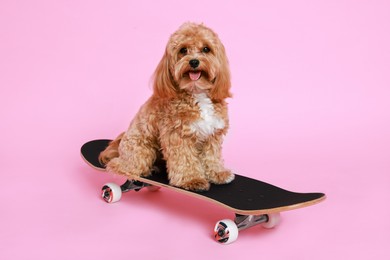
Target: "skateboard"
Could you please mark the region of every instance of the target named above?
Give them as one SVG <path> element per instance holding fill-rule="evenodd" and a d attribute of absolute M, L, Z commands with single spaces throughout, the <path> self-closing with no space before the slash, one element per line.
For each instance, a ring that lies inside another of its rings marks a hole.
<path fill-rule="evenodd" d="M 326 197 L 324 193 L 299 193 L 286 190 L 264 182 L 236 174 L 234 179 L 230 184 L 218 185 L 211 184 L 210 190 L 200 192 L 187 190 L 169 185 L 166 169 L 165 162 L 162 160 L 155 163 L 155 169 L 150 177 L 139 177 L 136 179 L 128 179 L 125 183 L 120 186 L 114 183 L 108 183 L 103 186 L 102 191 L 102 198 L 108 203 L 113 203 L 120 200 L 122 193 L 134 190 L 138 191 L 145 188 L 152 191 L 162 188 L 168 189 L 214 203 L 230 210 L 235 214 L 235 220 L 225 219 L 221 220 L 216 223 L 214 229 L 214 238 L 219 242 L 223 244 L 228 244 L 234 242 L 238 237 L 239 231 L 252 227 L 256 225 L 261 225 L 265 228 L 272 228 L 279 224 L 280 218 L 280 212 L 297 209 L 316 204 L 324 200 Z M 95 169 L 105 171 L 105 166 L 100 163 L 98 159 L 99 153 L 106 148 L 111 140 L 107 139 L 89 141 L 81 147 L 81 155 L 87 164 Z"/>

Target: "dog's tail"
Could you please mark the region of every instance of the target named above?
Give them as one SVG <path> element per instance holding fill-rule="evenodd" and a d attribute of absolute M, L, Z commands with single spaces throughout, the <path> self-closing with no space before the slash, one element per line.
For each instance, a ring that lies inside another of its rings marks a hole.
<path fill-rule="evenodd" d="M 101 152 L 99 156 L 99 160 L 102 165 L 106 165 L 108 162 L 114 158 L 119 157 L 119 155 L 118 148 L 124 134 L 125 133 L 121 133 L 115 140 L 111 141 L 104 151 Z"/>

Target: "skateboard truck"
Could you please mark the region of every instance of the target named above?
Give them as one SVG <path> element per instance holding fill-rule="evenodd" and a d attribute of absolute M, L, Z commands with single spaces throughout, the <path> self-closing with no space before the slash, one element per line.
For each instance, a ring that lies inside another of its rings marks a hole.
<path fill-rule="evenodd" d="M 229 244 L 237 240 L 238 234 L 239 231 L 261 224 L 265 228 L 269 229 L 274 227 L 279 224 L 280 220 L 280 213 L 271 213 L 273 214 L 251 215 L 244 215 L 236 214 L 235 220 L 226 219 L 218 221 L 215 226 L 214 231 L 214 236 L 217 241 L 223 244 Z"/>
<path fill-rule="evenodd" d="M 123 192 L 127 192 L 133 190 L 138 191 L 142 189 L 144 187 L 149 186 L 151 185 L 138 181 L 132 180 L 128 180 L 123 184 L 121 186 L 121 191 Z"/>
<path fill-rule="evenodd" d="M 265 222 L 268 222 L 269 218 L 268 215 L 244 215 L 236 214 L 235 220 L 234 221 L 237 226 L 238 230 L 240 231 L 251 227 Z"/>
<path fill-rule="evenodd" d="M 149 191 L 156 191 L 160 189 L 160 187 L 154 186 L 150 184 L 139 181 L 133 180 L 127 180 L 125 183 L 120 186 L 114 183 L 108 183 L 103 186 L 101 195 L 104 201 L 108 203 L 113 203 L 119 201 L 121 198 L 122 193 L 128 192 L 133 190 L 137 192 L 146 187 Z"/>

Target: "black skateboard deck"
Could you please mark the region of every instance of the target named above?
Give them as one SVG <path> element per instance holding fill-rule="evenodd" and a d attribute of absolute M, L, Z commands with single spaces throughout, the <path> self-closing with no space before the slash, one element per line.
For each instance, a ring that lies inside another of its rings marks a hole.
<path fill-rule="evenodd" d="M 308 206 L 318 203 L 325 199 L 325 193 L 300 193 L 289 191 L 267 183 L 257 180 L 236 174 L 234 179 L 230 184 L 218 185 L 211 184 L 210 190 L 199 192 L 186 190 L 169 185 L 169 182 L 164 161 L 158 161 L 155 166 L 160 170 L 154 173 L 149 177 L 143 177 L 136 180 L 129 180 L 119 188 L 123 192 L 130 190 L 138 190 L 146 186 L 163 187 L 213 202 L 222 206 L 236 213 L 235 224 L 240 230 L 254 225 L 258 222 L 265 222 L 262 226 L 271 227 L 275 226 L 271 222 L 269 218 L 272 216 L 276 226 L 279 217 L 278 213 L 284 211 L 291 210 Z M 105 167 L 99 162 L 98 157 L 101 151 L 105 149 L 111 140 L 105 139 L 89 141 L 81 147 L 81 154 L 84 160 L 92 167 L 99 170 L 105 170 Z M 237 237 L 231 223 L 225 223 L 230 221 L 228 219 L 217 223 L 215 228 L 216 238 L 219 242 L 226 243 L 234 241 Z M 106 186 L 103 187 L 103 197 L 108 202 L 112 202 L 112 193 L 115 188 Z M 226 235 L 227 231 L 230 235 Z"/>

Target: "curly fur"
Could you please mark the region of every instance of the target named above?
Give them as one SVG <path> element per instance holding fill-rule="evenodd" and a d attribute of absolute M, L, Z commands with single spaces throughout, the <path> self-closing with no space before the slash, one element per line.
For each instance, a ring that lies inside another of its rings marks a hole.
<path fill-rule="evenodd" d="M 224 167 L 221 152 L 222 140 L 228 129 L 229 124 L 226 98 L 231 97 L 230 90 L 230 73 L 224 47 L 216 34 L 210 29 L 201 24 L 185 23 L 170 37 L 164 54 L 156 69 L 154 76 L 153 94 L 140 109 L 132 121 L 127 131 L 118 136 L 100 155 L 100 159 L 106 166 L 107 170 L 133 178 L 150 175 L 155 161 L 161 157 L 166 161 L 168 176 L 171 185 L 190 190 L 206 190 L 210 188 L 210 183 L 223 184 L 231 182 L 234 178 L 234 174 Z"/>

